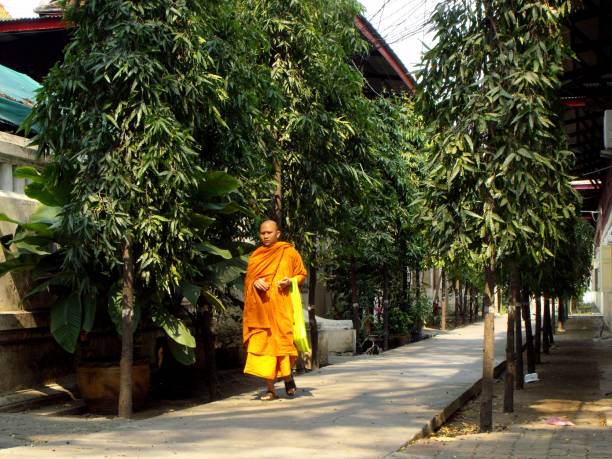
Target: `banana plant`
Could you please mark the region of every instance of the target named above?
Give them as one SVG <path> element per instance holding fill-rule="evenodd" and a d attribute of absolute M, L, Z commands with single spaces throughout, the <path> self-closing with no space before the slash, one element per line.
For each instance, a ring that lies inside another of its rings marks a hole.
<path fill-rule="evenodd" d="M 66 269 L 66 245 L 75 243 L 61 228 L 62 207 L 68 203 L 69 190 L 61 186 L 51 186 L 49 166 L 41 171 L 31 167 L 20 167 L 15 172 L 15 177 L 28 179 L 31 183 L 26 187 L 26 195 L 40 203 L 27 222 L 22 222 L 0 213 L 0 220 L 16 224 L 14 233 L 0 237 L 6 260 L 0 264 L 0 277 L 9 273 L 21 273 L 29 275 L 33 285 L 23 300 L 43 293 L 51 304 L 51 332 L 56 341 L 68 352 L 74 353 L 81 332 L 91 332 L 97 311 L 104 307 L 120 335 L 121 273 L 114 269 L 102 266 L 98 260 L 77 273 Z M 229 288 L 243 274 L 246 264 L 244 244 L 213 243 L 214 227 L 224 215 L 240 212 L 251 216 L 247 209 L 238 204 L 240 182 L 222 171 L 204 172 L 192 198 L 193 213 L 191 219 L 194 231 L 199 233 L 199 242 L 193 249 L 198 269 L 191 279 L 185 279 L 178 290 L 166 298 L 158 298 L 144 288 L 137 292 L 135 329 L 145 316 L 167 333 L 173 354 L 181 363 L 189 364 L 194 362 L 195 339 L 183 317 L 187 315 L 181 306 L 184 297 L 195 307 L 202 299 L 216 308 L 222 308 Z"/>

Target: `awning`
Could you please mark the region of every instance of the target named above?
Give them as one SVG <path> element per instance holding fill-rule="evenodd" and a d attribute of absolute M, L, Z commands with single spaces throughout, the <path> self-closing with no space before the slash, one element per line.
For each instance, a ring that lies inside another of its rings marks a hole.
<path fill-rule="evenodd" d="M 17 126 L 21 125 L 23 121 L 30 113 L 35 102 L 36 92 L 41 86 L 35 80 L 24 74 L 15 71 L 7 67 L 0 65 L 0 121 Z"/>

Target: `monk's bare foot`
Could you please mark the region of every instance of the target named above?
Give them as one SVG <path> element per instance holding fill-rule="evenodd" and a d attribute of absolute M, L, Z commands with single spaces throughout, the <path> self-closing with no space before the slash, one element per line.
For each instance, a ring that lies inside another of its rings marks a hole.
<path fill-rule="evenodd" d="M 273 391 L 268 390 L 265 394 L 260 397 L 260 400 L 265 401 L 269 401 L 274 400 L 278 398 L 277 394 Z"/>
<path fill-rule="evenodd" d="M 294 380 L 291 376 L 291 379 L 287 380 L 284 381 L 285 387 L 285 389 L 287 396 L 292 397 L 296 394 L 297 388 Z"/>

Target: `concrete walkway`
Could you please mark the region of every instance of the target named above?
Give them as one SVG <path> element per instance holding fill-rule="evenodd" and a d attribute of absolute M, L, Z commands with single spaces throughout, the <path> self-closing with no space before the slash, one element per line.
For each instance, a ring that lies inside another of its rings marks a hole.
<path fill-rule="evenodd" d="M 14 414 L 0 416 L 0 442 L 13 429 L 12 436 L 31 443 L 27 446 L 18 446 L 0 449 L 0 457 L 21 458 L 106 458 L 110 457 L 149 458 L 165 458 L 177 456 L 185 458 L 381 458 L 397 450 L 422 430 L 425 425 L 472 386 L 481 377 L 482 359 L 482 323 L 478 323 L 375 356 L 364 356 L 295 378 L 300 389 L 295 399 L 282 398 L 271 402 L 258 401 L 256 393 L 249 393 L 144 420 L 130 421 L 116 419 L 100 424 L 100 432 L 84 433 L 80 428 L 89 421 L 61 418 L 43 419 L 35 426 Z M 497 364 L 503 359 L 505 336 L 505 317 L 495 319 Z M 57 423 L 49 434 L 49 427 L 49 423 Z"/>
<path fill-rule="evenodd" d="M 463 435 L 452 438 L 433 438 L 415 443 L 391 456 L 398 459 L 419 459 L 424 458 L 451 459 L 485 458 L 528 459 L 570 458 L 575 459 L 612 459 L 612 334 L 606 331 L 600 337 L 601 317 L 573 317 L 567 323 L 567 332 L 555 334 L 555 343 L 549 355 L 542 354 L 542 364 L 538 366 L 539 382 L 525 386 L 524 390 L 515 392 L 515 415 L 502 415 L 500 405 L 496 410 L 496 418 L 502 421 L 505 416 L 516 416 L 520 420 L 506 427 L 499 426 L 498 431 L 487 434 Z M 553 416 L 569 420 L 576 426 L 553 426 L 546 422 Z M 501 403 L 502 396 L 501 392 L 496 399 Z"/>

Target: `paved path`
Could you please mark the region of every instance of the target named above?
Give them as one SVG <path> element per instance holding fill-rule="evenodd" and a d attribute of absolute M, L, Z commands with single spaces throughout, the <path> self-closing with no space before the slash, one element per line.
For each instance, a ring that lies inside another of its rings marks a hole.
<path fill-rule="evenodd" d="M 132 421 L 114 420 L 105 424 L 98 433 L 71 432 L 79 427 L 57 418 L 58 427 L 53 435 L 40 437 L 33 426 L 28 433 L 20 431 L 18 415 L 0 416 L 0 423 L 13 422 L 12 426 L 0 426 L 0 433 L 13 428 L 20 439 L 32 439 L 32 445 L 0 449 L 0 457 L 21 458 L 104 458 L 108 457 L 163 458 L 178 456 L 182 458 L 381 458 L 395 451 L 412 438 L 436 415 L 474 384 L 480 378 L 482 362 L 482 323 L 478 323 L 375 356 L 365 356 L 298 377 L 299 396 L 294 399 L 282 398 L 272 402 L 260 402 L 253 392 L 144 420 Z M 506 318 L 497 318 L 496 325 L 497 363 L 502 359 Z"/>
<path fill-rule="evenodd" d="M 567 322 L 567 332 L 555 336 L 556 344 L 549 355 L 542 355 L 542 365 L 537 368 L 541 382 L 525 386 L 525 390 L 516 392 L 515 411 L 523 421 L 514 423 L 506 430 L 488 434 L 466 435 L 453 438 L 434 438 L 420 441 L 391 456 L 397 459 L 418 459 L 422 458 L 455 459 L 480 458 L 531 459 L 566 458 L 579 459 L 612 459 L 612 335 L 608 332 L 599 337 L 601 319 L 590 317 L 576 317 Z M 545 421 L 552 416 L 562 417 L 575 423 L 575 427 L 561 427 L 549 425 Z M 498 419 L 503 415 L 495 414 Z"/>

